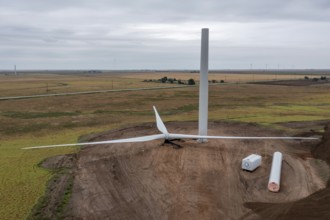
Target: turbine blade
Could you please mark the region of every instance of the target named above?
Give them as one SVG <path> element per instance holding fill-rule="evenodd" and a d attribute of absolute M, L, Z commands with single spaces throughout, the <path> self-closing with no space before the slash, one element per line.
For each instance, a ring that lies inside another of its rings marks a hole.
<path fill-rule="evenodd" d="M 177 134 L 172 134 L 170 133 L 168 137 L 168 139 L 240 139 L 245 140 L 243 139 L 254 140 L 277 140 L 275 139 L 282 140 L 317 140 L 320 138 L 314 137 L 247 137 L 229 136 L 211 136 L 195 135 Z"/>
<path fill-rule="evenodd" d="M 162 120 L 159 115 L 155 106 L 153 106 L 154 112 L 155 112 L 157 127 L 160 132 L 164 134 L 168 134 L 168 132 Z"/>
<path fill-rule="evenodd" d="M 111 140 L 105 141 L 92 142 L 82 143 L 63 144 L 54 145 L 40 146 L 21 148 L 24 149 L 31 149 L 50 148 L 58 147 L 77 146 L 94 145 L 103 144 L 122 143 L 138 142 L 142 142 L 151 141 L 153 140 L 165 138 L 165 135 L 163 134 L 159 134 L 157 135 L 153 135 L 137 137 L 124 139 Z"/>

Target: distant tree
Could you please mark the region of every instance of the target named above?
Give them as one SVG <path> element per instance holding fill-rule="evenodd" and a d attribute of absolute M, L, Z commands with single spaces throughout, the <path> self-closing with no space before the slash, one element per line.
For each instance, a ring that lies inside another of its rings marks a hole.
<path fill-rule="evenodd" d="M 167 80 L 171 83 L 173 83 L 175 81 L 171 78 L 170 78 Z"/>
<path fill-rule="evenodd" d="M 304 79 L 307 80 L 310 78 L 307 76 L 305 76 Z"/>
<path fill-rule="evenodd" d="M 220 83 L 224 83 L 224 80 L 221 80 Z"/>
<path fill-rule="evenodd" d="M 166 76 L 162 78 L 159 80 L 163 83 L 167 83 L 166 82 L 168 79 Z"/>
<path fill-rule="evenodd" d="M 193 80 L 192 78 L 188 80 L 188 85 L 195 85 L 195 83 L 194 78 Z"/>
<path fill-rule="evenodd" d="M 184 84 L 179 78 L 178 83 L 179 84 Z"/>
<path fill-rule="evenodd" d="M 322 80 L 326 80 L 326 76 L 321 76 L 320 80 L 321 79 Z"/>
<path fill-rule="evenodd" d="M 217 83 L 217 81 L 216 80 L 212 80 L 212 83 Z"/>

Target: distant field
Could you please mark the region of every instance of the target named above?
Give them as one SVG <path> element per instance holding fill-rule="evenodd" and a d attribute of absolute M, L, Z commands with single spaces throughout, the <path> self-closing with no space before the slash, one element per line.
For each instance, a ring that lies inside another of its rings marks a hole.
<path fill-rule="evenodd" d="M 28 215 L 30 210 L 44 191 L 46 182 L 52 176 L 50 172 L 37 166 L 39 162 L 48 157 L 60 154 L 75 152 L 78 148 L 64 148 L 24 151 L 19 148 L 24 147 L 47 144 L 69 143 L 77 141 L 78 137 L 82 135 L 135 124 L 155 121 L 151 106 L 156 105 L 164 121 L 196 121 L 198 116 L 198 86 L 178 89 L 108 93 L 72 96 L 51 97 L 22 100 L 14 100 L 0 101 L 0 134 L 1 138 L 0 149 L 0 194 L 1 198 L 0 211 L 1 219 L 23 219 Z M 283 126 L 282 122 L 301 121 L 330 120 L 330 85 L 326 84 L 303 87 L 299 87 L 253 84 L 221 84 L 210 87 L 209 114 L 210 120 L 225 120 L 245 122 L 253 122 L 286 130 L 289 134 L 299 132 L 293 129 Z M 142 79 L 157 79 L 165 76 L 180 79 L 198 78 L 197 74 L 185 73 L 154 73 L 136 73 L 132 74 L 102 74 L 93 76 L 85 75 L 30 74 L 22 76 L 0 76 L 1 96 L 11 96 L 43 93 L 48 92 L 63 92 L 95 90 L 116 88 L 127 88 L 165 86 L 161 83 L 144 83 Z M 210 74 L 210 79 L 242 82 L 256 80 L 270 80 L 275 77 L 279 79 L 291 78 L 295 75 L 270 75 Z"/>
<path fill-rule="evenodd" d="M 23 74 L 16 76 L 10 76 L 0 75 L 0 81 L 1 85 L 0 90 L 1 97 L 10 96 L 33 95 L 59 93 L 82 92 L 86 91 L 105 90 L 149 87 L 164 86 L 171 86 L 168 84 L 153 84 L 142 82 L 144 80 L 132 78 L 124 78 L 117 74 L 72 74 L 33 74 Z"/>
<path fill-rule="evenodd" d="M 89 91 L 121 89 L 142 88 L 172 86 L 177 84 L 164 83 L 142 82 L 145 80 L 156 80 L 166 76 L 169 78 L 174 78 L 185 81 L 191 78 L 197 82 L 199 81 L 199 77 L 198 73 L 180 72 L 133 72 L 128 73 L 94 73 L 96 74 L 86 73 L 65 74 L 63 73 L 59 74 L 51 73 L 44 74 L 40 73 L 23 73 L 16 76 L 0 74 L 0 81 L 1 85 L 0 90 L 0 97 L 28 95 L 34 95 L 60 93 L 82 92 Z M 274 72 L 264 73 L 257 72 L 239 73 L 224 73 L 209 73 L 209 80 L 223 81 L 229 83 L 238 83 L 262 81 L 282 80 L 293 79 L 302 79 L 306 76 L 313 77 L 317 75 L 312 75 L 286 74 Z"/>
<path fill-rule="evenodd" d="M 241 74 L 219 73 L 209 73 L 209 80 L 223 80 L 226 82 L 234 83 L 239 82 L 244 82 L 251 81 L 249 82 L 258 81 L 276 80 L 285 79 L 296 79 L 301 78 L 302 80 L 304 76 L 300 75 L 288 74 L 289 75 L 275 74 L 277 73 L 271 74 L 249 73 Z M 199 81 L 199 73 L 191 73 L 173 72 L 168 72 L 160 73 L 162 72 L 159 72 L 155 73 L 136 73 L 128 74 L 122 77 L 131 78 L 142 79 L 158 79 L 163 77 L 166 76 L 170 78 L 174 78 L 183 80 L 187 80 L 191 78 L 192 78 L 197 81 Z"/>

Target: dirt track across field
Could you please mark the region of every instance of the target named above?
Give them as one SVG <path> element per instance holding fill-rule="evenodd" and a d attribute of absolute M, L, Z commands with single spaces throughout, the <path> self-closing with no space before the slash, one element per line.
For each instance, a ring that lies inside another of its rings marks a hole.
<path fill-rule="evenodd" d="M 300 79 L 296 80 L 277 80 L 273 81 L 255 82 L 251 82 L 254 84 L 258 84 L 273 85 L 290 86 L 307 86 L 318 85 L 323 84 L 330 83 L 330 81 L 326 79 L 327 80 L 322 80 L 316 79 L 318 80 L 308 79 Z"/>
<path fill-rule="evenodd" d="M 132 143 L 113 145 L 94 146 L 86 147 L 79 152 L 76 165 L 72 197 L 67 208 L 64 219 L 259 219 L 258 215 L 244 204 L 254 202 L 265 203 L 281 203 L 302 199 L 325 187 L 325 181 L 319 177 L 320 167 L 314 165 L 314 160 L 310 154 L 311 145 L 316 145 L 316 141 L 293 141 L 267 140 L 263 141 L 223 140 L 210 140 L 206 143 L 200 144 L 193 140 L 181 141 L 175 141 L 183 147 L 177 149 L 168 143 L 164 145 L 162 140 L 141 143 Z M 284 135 L 279 132 L 251 124 L 225 123 L 209 123 L 209 135 L 272 136 Z M 103 133 L 88 138 L 94 141 L 139 136 L 159 133 L 153 124 L 147 124 L 139 126 Z M 282 151 L 284 159 L 282 169 L 281 189 L 279 193 L 270 193 L 267 187 L 273 152 Z M 262 155 L 262 166 L 252 173 L 241 170 L 241 159 L 253 153 Z M 178 123 L 167 123 L 168 131 L 175 133 L 197 133 L 197 123 L 190 122 Z M 329 167 L 323 164 L 323 170 Z"/>

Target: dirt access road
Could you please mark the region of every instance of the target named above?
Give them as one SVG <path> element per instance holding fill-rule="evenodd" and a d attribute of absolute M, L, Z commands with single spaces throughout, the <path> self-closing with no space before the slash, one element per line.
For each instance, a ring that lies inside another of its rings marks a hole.
<path fill-rule="evenodd" d="M 131 143 L 116 145 L 84 147 L 77 156 L 77 162 L 74 175 L 73 193 L 66 210 L 64 219 L 255 219 L 259 218 L 254 212 L 244 206 L 245 202 L 279 203 L 301 199 L 325 187 L 325 182 L 320 179 L 310 154 L 310 146 L 315 144 L 315 141 L 292 141 L 270 140 L 261 141 L 225 140 L 210 140 L 206 143 L 200 144 L 193 140 L 182 142 L 177 141 L 182 147 L 178 149 L 173 148 L 170 144 L 163 145 L 162 140 L 141 143 Z M 209 123 L 209 135 L 272 136 L 284 135 L 276 131 L 250 124 L 228 123 Z M 103 133 L 88 138 L 92 141 L 139 136 L 159 133 L 153 124 L 146 124 L 140 126 Z M 276 151 L 282 151 L 284 159 L 282 169 L 281 189 L 279 193 L 272 193 L 267 190 L 267 185 L 271 166 L 272 154 Z M 253 153 L 262 154 L 262 166 L 252 173 L 241 170 L 241 159 Z M 174 133 L 197 133 L 197 123 L 193 122 L 167 123 L 168 130 Z"/>

